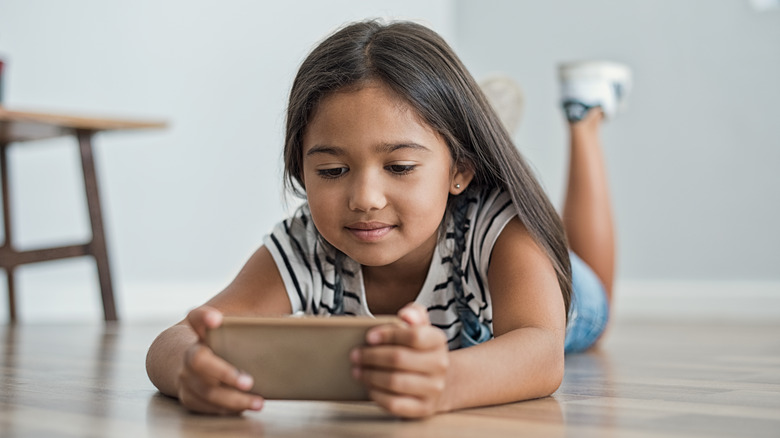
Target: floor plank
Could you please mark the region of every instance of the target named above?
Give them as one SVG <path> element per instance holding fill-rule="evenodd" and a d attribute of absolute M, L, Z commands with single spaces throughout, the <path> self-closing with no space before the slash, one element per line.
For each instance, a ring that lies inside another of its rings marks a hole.
<path fill-rule="evenodd" d="M 145 350 L 164 325 L 150 324 L 0 326 L 0 436 L 9 438 L 35 436 L 57 437 L 229 436 L 337 437 L 341 436 L 410 437 L 442 436 L 461 437 L 547 436 L 608 437 L 731 436 L 780 437 L 780 323 L 650 321 L 619 321 L 597 350 L 567 357 L 565 381 L 553 397 L 493 407 L 466 410 L 421 421 L 402 421 L 391 417 L 369 403 L 341 403 L 290 401 L 268 401 L 263 412 L 232 418 L 218 418 L 188 414 L 174 401 L 155 392 L 144 371 Z"/>

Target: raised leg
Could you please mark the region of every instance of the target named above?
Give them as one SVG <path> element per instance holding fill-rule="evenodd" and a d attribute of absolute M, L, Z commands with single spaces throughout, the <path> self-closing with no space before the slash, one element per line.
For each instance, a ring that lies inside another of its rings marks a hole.
<path fill-rule="evenodd" d="M 106 321 L 114 321 L 118 319 L 115 305 L 106 240 L 105 236 L 97 181 L 94 163 L 92 144 L 91 145 L 92 131 L 80 130 L 77 132 L 83 169 L 86 193 L 92 231 L 92 240 L 89 245 L 90 250 L 96 261 L 104 311 L 104 317 Z"/>
<path fill-rule="evenodd" d="M 570 124 L 570 158 L 567 190 L 563 212 L 563 221 L 568 237 L 571 249 L 589 265 L 604 284 L 608 297 L 611 301 L 615 270 L 615 237 L 611 203 L 605 164 L 601 148 L 600 131 L 603 113 L 597 108 L 589 111 L 582 120 Z"/>

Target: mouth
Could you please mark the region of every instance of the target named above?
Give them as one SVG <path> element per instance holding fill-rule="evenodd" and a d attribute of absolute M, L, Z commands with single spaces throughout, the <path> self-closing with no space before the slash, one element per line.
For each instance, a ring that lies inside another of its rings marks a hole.
<path fill-rule="evenodd" d="M 381 239 L 392 231 L 392 230 L 398 226 L 379 222 L 358 222 L 347 225 L 345 228 L 354 236 L 359 240 L 367 242 L 373 242 Z"/>

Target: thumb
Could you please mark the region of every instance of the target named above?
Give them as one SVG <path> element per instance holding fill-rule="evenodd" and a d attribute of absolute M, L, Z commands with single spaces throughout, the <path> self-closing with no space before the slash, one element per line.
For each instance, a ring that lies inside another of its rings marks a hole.
<path fill-rule="evenodd" d="M 430 323 L 428 313 L 426 308 L 419 304 L 411 302 L 398 311 L 398 317 L 411 326 L 416 326 L 429 325 Z"/>
<path fill-rule="evenodd" d="M 205 339 L 207 330 L 219 327 L 222 323 L 223 316 L 221 312 L 214 308 L 209 306 L 201 306 L 191 311 L 187 316 L 187 321 L 192 328 L 196 333 L 201 341 Z"/>

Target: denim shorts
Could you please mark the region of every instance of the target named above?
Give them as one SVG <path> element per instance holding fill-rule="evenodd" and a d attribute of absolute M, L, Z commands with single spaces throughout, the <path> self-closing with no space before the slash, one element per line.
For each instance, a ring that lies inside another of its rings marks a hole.
<path fill-rule="evenodd" d="M 568 353 L 584 351 L 594 344 L 604 331 L 609 317 L 609 309 L 605 287 L 590 267 L 574 253 L 570 251 L 570 256 L 572 268 L 572 286 L 573 290 L 565 339 L 565 352 Z"/>

